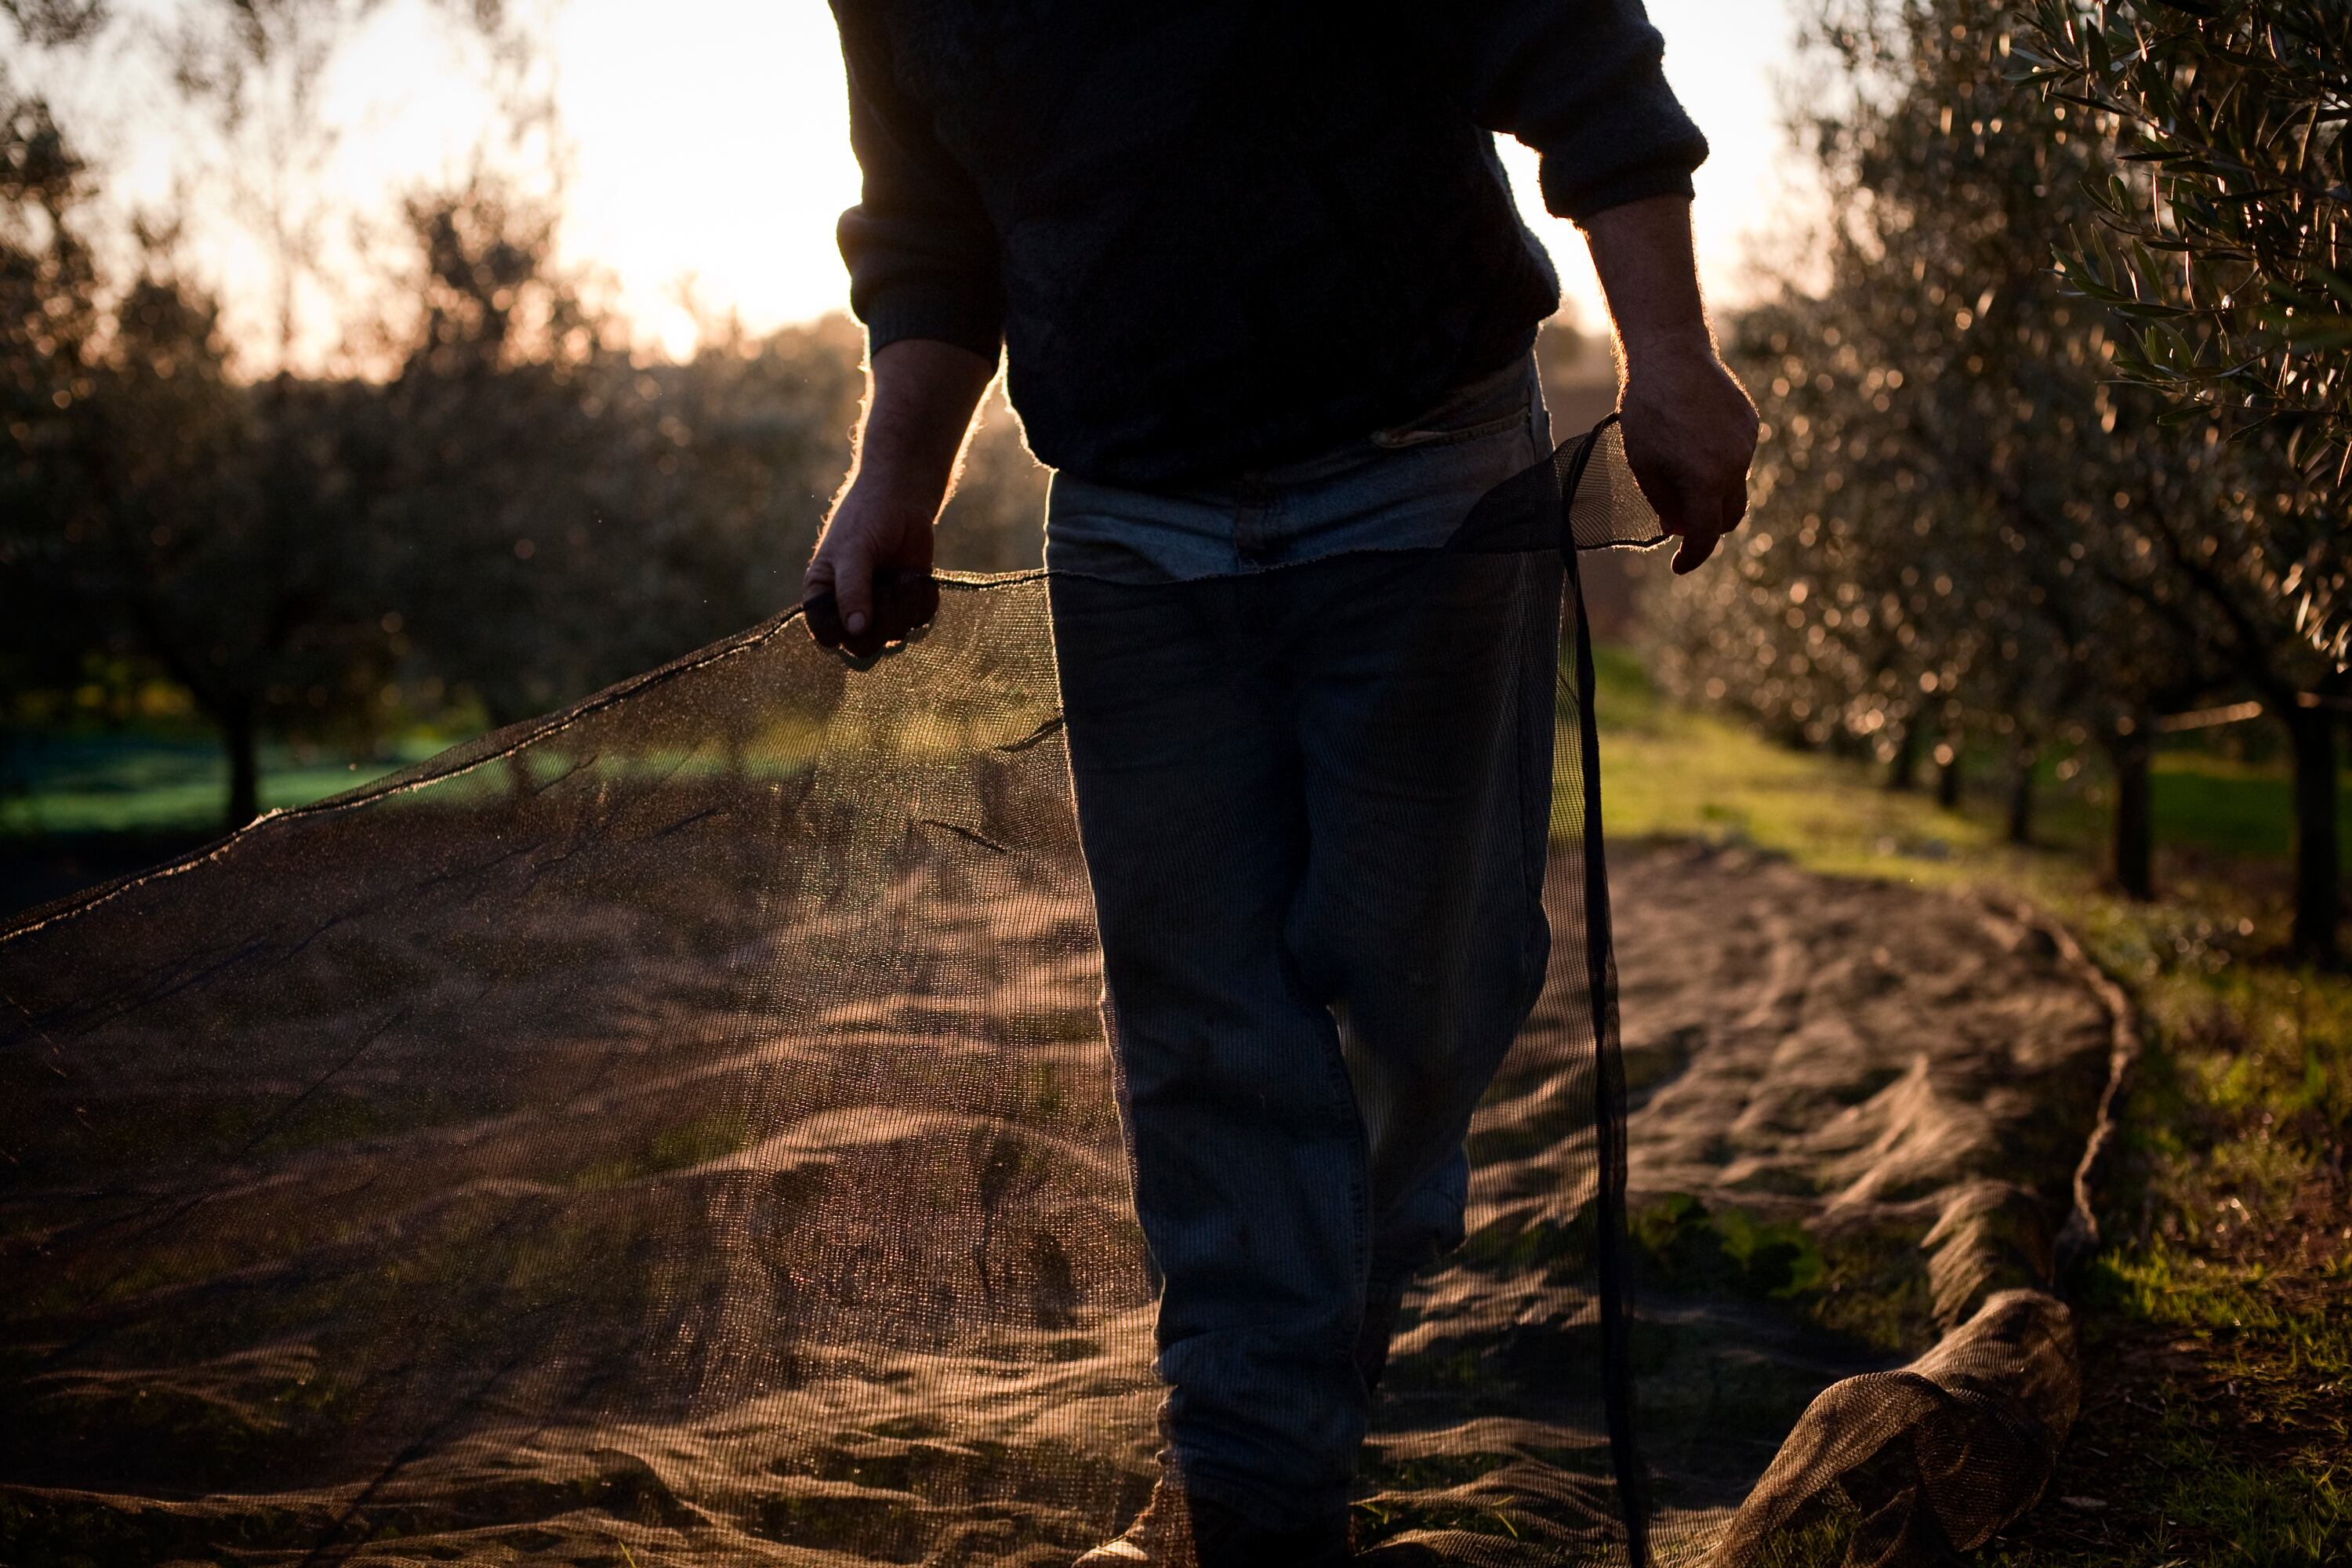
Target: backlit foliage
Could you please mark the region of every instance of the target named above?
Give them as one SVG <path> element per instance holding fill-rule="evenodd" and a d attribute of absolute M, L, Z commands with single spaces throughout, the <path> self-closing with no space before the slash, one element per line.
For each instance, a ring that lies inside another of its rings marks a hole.
<path fill-rule="evenodd" d="M 2052 269 L 2053 243 L 2095 212 L 2086 192 L 2120 166 L 2111 125 L 2017 79 L 2010 9 L 1980 0 L 1829 5 L 1811 38 L 1829 83 L 1799 131 L 1819 159 L 1832 213 L 1818 239 L 1827 285 L 1813 293 L 1792 288 L 1742 320 L 1732 350 L 1768 423 L 1755 476 L 1755 519 L 1726 573 L 1698 574 L 1667 597 L 1668 676 L 1685 695 L 1734 704 L 1795 742 L 1873 750 L 1903 770 L 1931 748 L 1957 764 L 1969 737 L 1996 742 L 2020 776 L 2052 742 L 2097 742 L 2126 777 L 2144 773 L 2149 739 L 2167 715 L 2252 696 L 2332 766 L 2333 704 L 2346 679 L 2298 629 L 2297 584 L 2309 583 L 2305 479 L 2280 430 L 2228 443 L 2209 422 L 2167 422 L 2161 394 L 2122 376 L 2113 318 Z M 2120 823 L 2117 865 L 2127 886 L 2144 881 L 2145 824 Z M 2313 938 L 2333 915 L 2313 909 Z"/>
<path fill-rule="evenodd" d="M 2116 368 L 2191 407 L 2210 410 L 2229 427 L 2274 432 L 2309 488 L 2263 524 L 2308 636 L 2339 664 L 2352 652 L 2352 597 L 2347 597 L 2347 505 L 2352 502 L 2352 6 L 2326 0 L 2040 0 L 2029 8 L 2015 56 L 2055 104 L 2116 121 L 2125 163 L 2091 186 L 2095 221 L 2075 223 L 2060 246 L 2060 263 L 2070 282 L 2121 321 Z"/>

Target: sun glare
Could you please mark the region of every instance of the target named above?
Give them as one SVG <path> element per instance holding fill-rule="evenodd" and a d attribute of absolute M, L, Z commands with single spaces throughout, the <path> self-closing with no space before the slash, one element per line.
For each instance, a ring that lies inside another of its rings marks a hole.
<path fill-rule="evenodd" d="M 564 239 L 568 255 L 610 269 L 621 284 L 625 310 L 674 354 L 692 346 L 699 316 L 735 314 L 754 330 L 816 315 L 845 304 L 845 277 L 832 237 L 837 214 L 858 198 L 859 174 L 849 148 L 841 62 L 829 9 L 810 0 L 779 5 L 731 0 L 677 0 L 652 11 L 625 0 L 572 0 L 557 33 L 560 108 L 578 151 Z"/>
<path fill-rule="evenodd" d="M 562 111 L 578 153 L 566 232 L 567 252 L 614 271 L 629 313 L 675 353 L 692 343 L 697 311 L 735 312 L 755 329 L 806 317 L 844 304 L 846 281 L 832 239 L 835 217 L 857 198 L 858 173 L 848 146 L 840 61 L 829 10 L 811 0 L 774 6 L 733 0 L 674 0 L 652 27 L 626 0 L 572 0 L 559 33 Z M 1705 278 L 1711 293 L 1729 302 L 1752 295 L 1744 240 L 1752 233 L 1768 234 L 1788 201 L 1772 84 L 1790 53 L 1791 19 L 1782 5 L 1738 0 L 1652 0 L 1651 16 L 1668 37 L 1668 73 L 1712 142 L 1712 156 L 1699 174 L 1696 216 Z M 1545 215 L 1535 194 L 1536 155 L 1507 140 L 1504 157 L 1528 217 L 1559 264 L 1571 310 L 1587 323 L 1604 320 L 1599 288 L 1573 226 Z"/>

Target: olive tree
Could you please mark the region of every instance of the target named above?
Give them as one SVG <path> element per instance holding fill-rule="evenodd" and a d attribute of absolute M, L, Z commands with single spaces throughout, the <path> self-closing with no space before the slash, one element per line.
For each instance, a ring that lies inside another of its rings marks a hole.
<path fill-rule="evenodd" d="M 2034 0 L 2015 48 L 2025 75 L 2058 105 L 2117 125 L 2123 164 L 2091 187 L 2095 212 L 2062 237 L 2059 262 L 2071 282 L 2128 325 L 2116 368 L 2234 431 L 2274 442 L 2299 478 L 2291 505 L 2263 517 L 2259 547 L 2271 588 L 2295 604 L 2302 631 L 2338 666 L 2352 655 L 2352 558 L 2347 550 L 2347 506 L 2352 506 L 2352 8 L 2336 0 Z"/>
<path fill-rule="evenodd" d="M 2294 516 L 2304 481 L 2279 440 L 2217 441 L 2208 430 L 2166 422 L 2159 397 L 2118 377 L 2123 348 L 2105 311 L 2066 289 L 2047 263 L 2053 244 L 2092 210 L 2082 192 L 2119 165 L 2109 129 L 2015 79 L 2010 13 L 1984 0 L 1827 6 L 1814 37 L 1837 85 L 1801 129 L 1822 160 L 1832 215 L 1818 245 L 1827 287 L 1759 312 L 1740 336 L 1771 432 L 1759 458 L 1758 526 L 1738 581 L 1682 591 L 1700 597 L 1675 617 L 1697 679 L 1810 725 L 1813 736 L 1865 735 L 1899 765 L 1923 727 L 1948 736 L 1964 728 L 2003 735 L 2021 765 L 2043 734 L 2074 729 L 2099 738 L 2117 768 L 2115 870 L 2128 892 L 2148 892 L 2148 743 L 2167 713 L 2252 692 L 2285 718 L 2327 710 L 2342 682 L 2297 626 L 2297 605 L 2279 591 L 2280 519 Z M 2337 897 L 2333 813 L 2311 786 L 2298 791 L 2297 942 L 2314 953 L 2332 948 Z M 2329 771 L 2325 795 L 2332 806 L 2334 748 L 2298 743 L 2299 774 Z M 2031 798 L 2012 795 L 2012 817 L 2022 825 Z"/>

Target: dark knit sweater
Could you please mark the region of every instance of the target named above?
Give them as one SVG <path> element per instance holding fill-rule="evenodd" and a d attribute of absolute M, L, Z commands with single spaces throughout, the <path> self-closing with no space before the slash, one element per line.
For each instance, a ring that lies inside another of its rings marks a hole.
<path fill-rule="evenodd" d="M 1613 205 L 1688 190 L 1706 143 L 1669 91 L 1641 0 L 833 0 L 848 69 L 852 139 L 864 173 L 863 199 L 839 225 L 853 302 L 876 350 L 902 338 L 939 339 L 991 356 L 1007 347 L 1010 395 L 1040 459 L 1102 482 L 1151 489 L 1233 478 L 1413 416 L 1455 385 L 1524 352 L 1558 298 L 1557 275 L 1513 206 L 1490 132 L 1509 132 L 1542 153 L 1541 190 L 1551 211 L 1580 222 Z"/>

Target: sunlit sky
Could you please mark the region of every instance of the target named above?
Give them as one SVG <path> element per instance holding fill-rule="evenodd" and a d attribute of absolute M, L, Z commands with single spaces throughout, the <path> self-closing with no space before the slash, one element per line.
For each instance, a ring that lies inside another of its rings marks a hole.
<path fill-rule="evenodd" d="M 813 0 L 749 5 L 740 0 L 666 0 L 659 29 L 647 29 L 637 0 L 572 0 L 561 33 L 562 107 L 579 150 L 569 245 L 617 272 L 640 318 L 674 338 L 691 325 L 663 296 L 666 282 L 691 269 L 708 302 L 738 306 L 748 322 L 761 324 L 807 316 L 841 304 L 845 283 L 831 229 L 835 214 L 856 199 L 859 177 L 847 143 L 840 61 L 829 11 Z M 1667 37 L 1669 76 L 1711 140 L 1712 155 L 1699 175 L 1696 218 L 1708 285 L 1726 297 L 1744 292 L 1742 233 L 1774 222 L 1781 137 L 1776 122 L 1773 69 L 1789 57 L 1790 17 L 1774 0 L 1652 0 L 1652 16 Z M 1541 213 L 1531 152 L 1508 142 L 1507 166 L 1583 320 L 1601 321 L 1600 293 L 1574 228 Z M 709 149 L 702 160 L 678 159 L 682 147 Z M 641 116 L 659 128 L 643 135 Z"/>
<path fill-rule="evenodd" d="M 562 254 L 604 274 L 641 334 L 675 353 L 691 350 L 697 321 L 733 313 L 756 331 L 845 305 L 846 281 L 832 238 L 836 214 L 857 198 L 858 174 L 847 142 L 842 71 L 830 11 L 821 0 L 547 0 L 553 11 L 547 66 L 566 144 Z M 1704 276 L 1711 296 L 1728 303 L 1753 296 L 1752 239 L 1771 237 L 1802 184 L 1787 173 L 1778 98 L 1792 55 L 1793 16 L 1780 0 L 1650 0 L 1651 16 L 1667 37 L 1667 73 L 1714 146 L 1698 177 L 1696 218 Z M 343 52 L 327 84 L 323 110 L 341 133 L 318 184 L 333 193 L 330 247 L 351 261 L 368 247 L 349 241 L 352 216 L 383 211 L 388 194 L 462 166 L 491 121 L 479 49 L 454 37 L 415 0 L 396 0 Z M 227 216 L 238 203 L 214 195 L 191 247 L 230 297 L 234 320 L 250 340 L 268 318 L 269 266 Z M 1560 267 L 1570 309 L 1589 325 L 1603 320 L 1599 290 L 1574 228 L 1540 212 L 1532 153 L 1507 142 L 1504 153 L 1526 211 Z M 157 194 L 173 178 L 173 138 L 119 112 L 113 139 L 99 147 L 120 189 Z M 83 98 L 132 99 L 127 67 L 84 72 Z M 321 294 L 310 300 L 313 347 L 334 304 Z"/>

